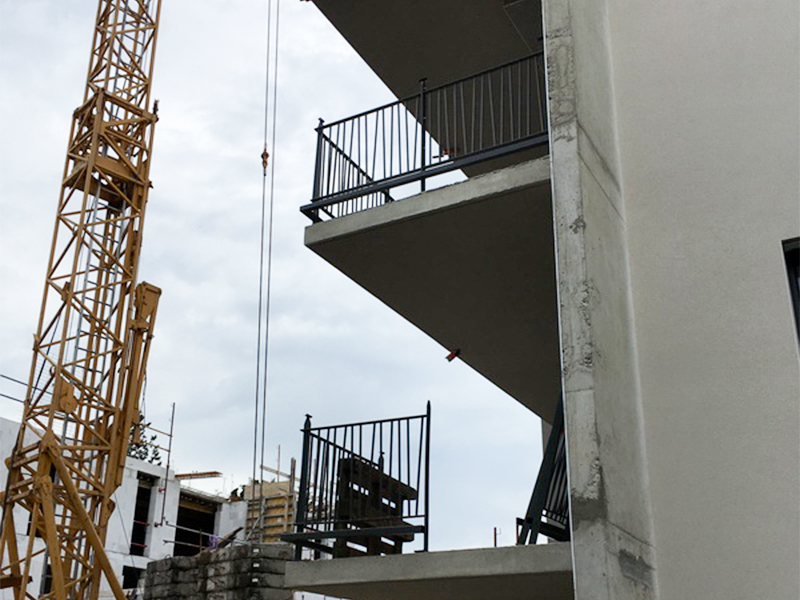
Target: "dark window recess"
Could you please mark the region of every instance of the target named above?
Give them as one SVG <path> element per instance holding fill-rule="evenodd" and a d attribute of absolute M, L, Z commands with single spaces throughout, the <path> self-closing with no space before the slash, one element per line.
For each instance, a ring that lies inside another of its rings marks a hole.
<path fill-rule="evenodd" d="M 208 548 L 214 532 L 217 505 L 211 502 L 207 502 L 201 499 L 181 494 L 178 511 L 176 532 L 173 556 L 192 556 L 197 554 L 204 548 Z"/>
<path fill-rule="evenodd" d="M 794 312 L 796 331 L 800 342 L 800 237 L 795 239 L 784 241 L 783 246 L 789 282 L 790 293 Z"/>
<path fill-rule="evenodd" d="M 126 590 L 137 588 L 140 578 L 144 571 L 144 570 L 129 566 L 123 566 L 122 575 L 122 588 Z"/>
<path fill-rule="evenodd" d="M 146 547 L 148 528 L 149 530 L 149 518 L 153 484 L 153 480 L 148 478 L 141 477 L 140 473 L 139 484 L 136 499 L 131 536 L 130 555 L 144 556 Z"/>
<path fill-rule="evenodd" d="M 41 590 L 40 594 L 43 596 L 49 594 L 52 590 L 53 579 L 52 574 L 52 569 L 49 560 L 47 560 L 44 571 L 42 576 L 41 585 Z"/>

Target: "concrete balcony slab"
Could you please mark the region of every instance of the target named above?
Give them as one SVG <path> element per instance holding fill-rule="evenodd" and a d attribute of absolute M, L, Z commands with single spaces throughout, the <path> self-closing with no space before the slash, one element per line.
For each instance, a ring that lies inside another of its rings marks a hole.
<path fill-rule="evenodd" d="M 574 598 L 573 590 L 570 546 L 568 543 L 453 551 L 287 563 L 286 584 L 288 588 L 355 600 L 566 600 Z"/>
<path fill-rule="evenodd" d="M 560 368 L 549 160 L 546 156 L 372 209 L 307 227 L 305 245 L 445 347 L 460 350 L 459 358 L 546 420 L 551 420 L 560 394 Z"/>

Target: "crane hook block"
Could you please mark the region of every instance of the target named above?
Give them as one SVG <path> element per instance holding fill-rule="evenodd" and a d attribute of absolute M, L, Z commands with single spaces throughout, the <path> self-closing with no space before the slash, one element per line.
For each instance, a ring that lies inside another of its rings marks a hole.
<path fill-rule="evenodd" d="M 265 175 L 268 165 L 269 154 L 266 147 L 266 145 L 263 152 L 261 155 L 262 160 L 262 164 L 264 171 Z"/>

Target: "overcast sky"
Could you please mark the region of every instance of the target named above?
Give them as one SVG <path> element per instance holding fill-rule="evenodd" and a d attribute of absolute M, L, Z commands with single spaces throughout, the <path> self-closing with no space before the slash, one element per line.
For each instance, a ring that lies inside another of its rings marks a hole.
<path fill-rule="evenodd" d="M 299 455 L 304 414 L 311 413 L 316 426 L 419 414 L 429 399 L 433 404 L 431 549 L 491 546 L 493 527 L 501 527 L 500 544 L 513 544 L 515 520 L 526 508 L 541 456 L 538 418 L 458 360 L 448 364 L 444 349 L 303 246 L 303 228 L 309 223 L 297 208 L 310 199 L 317 118 L 338 119 L 395 99 L 311 3 L 289 0 L 281 4 L 277 148 L 270 148 L 276 179 L 271 333 L 268 394 L 267 463 L 275 467 L 278 444 L 284 457 Z M 255 372 L 265 64 L 266 0 L 164 0 L 153 91 L 160 104 L 151 175 L 154 185 L 149 201 L 140 276 L 163 289 L 148 370 L 146 416 L 156 427 L 168 428 L 171 403 L 177 404 L 172 462 L 177 471 L 220 470 L 226 478 L 206 482 L 206 489 L 225 492 L 245 482 L 251 473 Z M 72 111 L 82 100 L 96 6 L 95 0 L 0 0 L 0 374 L 27 379 Z M 22 405 L 0 397 L 0 416 L 19 420 Z M 0 392 L 22 399 L 25 388 L 0 379 Z"/>

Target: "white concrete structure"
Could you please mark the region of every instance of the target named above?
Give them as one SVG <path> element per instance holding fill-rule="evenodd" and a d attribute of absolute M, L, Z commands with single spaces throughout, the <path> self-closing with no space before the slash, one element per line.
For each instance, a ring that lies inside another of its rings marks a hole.
<path fill-rule="evenodd" d="M 106 548 L 109 558 L 125 588 L 132 589 L 149 562 L 178 554 L 193 554 L 199 551 L 193 538 L 205 542 L 208 538 L 182 527 L 182 523 L 195 504 L 202 503 L 210 516 L 209 527 L 202 530 L 222 537 L 245 524 L 246 502 L 233 502 L 181 486 L 173 471 L 129 456 L 126 465 L 123 481 L 113 496 L 116 507 L 109 523 L 106 541 Z M 7 475 L 5 459 L 10 456 L 20 424 L 0 417 L 0 485 L 5 486 Z M 31 567 L 31 576 L 34 582 L 42 581 L 44 558 L 40 555 Z M 22 527 L 26 520 L 18 518 L 18 544 L 23 548 L 28 542 L 28 537 Z M 1 590 L 0 600 L 12 600 L 11 590 Z M 101 597 L 114 597 L 107 586 L 101 590 Z M 179 536 L 183 533 L 185 537 L 182 551 Z M 137 499 L 142 514 L 137 516 Z M 41 540 L 35 540 L 35 544 L 45 545 Z"/>
<path fill-rule="evenodd" d="M 460 347 L 462 359 L 548 421 L 560 390 L 564 396 L 569 458 L 572 573 L 575 599 L 782 600 L 800 598 L 800 370 L 796 319 L 800 310 L 791 296 L 783 245 L 800 237 L 800 6 L 796 0 L 776 0 L 763 6 L 728 1 L 647 3 L 624 0 L 495 0 L 364 3 L 350 0 L 317 0 L 316 4 L 393 91 L 402 97 L 415 93 L 420 77 L 434 86 L 527 55 L 543 41 L 547 67 L 550 155 L 374 209 L 309 226 L 306 245 L 450 349 Z M 385 598 L 364 558 L 360 585 L 355 562 L 341 567 L 352 587 L 337 581 L 336 594 Z M 309 565 L 294 565 L 289 580 L 299 588 L 316 589 L 322 575 Z M 416 598 L 434 598 L 447 573 L 439 573 L 436 584 L 415 587 Z M 550 598 L 545 590 L 527 586 L 527 598 Z M 499 600 L 518 597 L 510 591 L 491 596 Z M 498 591 L 509 580 L 497 571 Z"/>

